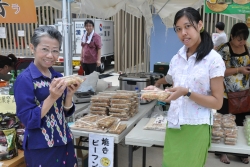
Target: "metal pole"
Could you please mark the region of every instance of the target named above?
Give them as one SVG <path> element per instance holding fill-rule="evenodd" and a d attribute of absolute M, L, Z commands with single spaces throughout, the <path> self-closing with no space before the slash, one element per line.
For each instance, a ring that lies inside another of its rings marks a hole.
<path fill-rule="evenodd" d="M 69 53 L 68 54 L 69 63 L 70 65 L 68 69 L 69 70 L 69 74 L 71 75 L 73 74 L 72 59 L 73 54 L 71 53 L 73 53 L 72 48 L 72 26 L 71 11 L 71 0 L 67 0 L 68 3 L 67 4 L 68 13 L 67 17 L 69 25 L 68 23 L 68 39 L 69 43 L 68 48 Z"/>
<path fill-rule="evenodd" d="M 64 65 L 64 74 L 65 76 L 70 75 L 69 70 L 70 67 L 72 70 L 72 63 L 73 62 L 69 61 L 69 38 L 68 40 L 69 36 L 67 30 L 68 25 L 67 18 L 67 6 L 66 1 L 68 0 L 62 0 L 62 20 L 63 36 L 63 49 Z"/>

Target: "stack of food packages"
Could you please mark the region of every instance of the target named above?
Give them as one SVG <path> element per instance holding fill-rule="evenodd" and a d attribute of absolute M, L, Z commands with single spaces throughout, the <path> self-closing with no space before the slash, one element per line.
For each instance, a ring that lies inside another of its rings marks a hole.
<path fill-rule="evenodd" d="M 224 137 L 223 132 L 223 130 L 221 126 L 222 124 L 222 115 L 218 113 L 215 113 L 213 118 L 214 118 L 213 122 L 212 131 L 212 143 L 219 143 L 221 142 L 221 138 L 223 138 Z"/>
<path fill-rule="evenodd" d="M 100 95 L 96 95 L 91 97 L 90 113 L 92 114 L 99 115 L 108 115 L 108 108 L 110 104 L 110 97 L 108 96 Z"/>
<path fill-rule="evenodd" d="M 110 116 L 119 118 L 124 121 L 130 120 L 128 119 L 132 117 L 138 112 L 139 100 L 137 94 L 135 91 L 131 91 L 119 90 L 117 91 L 111 91 L 101 92 L 97 95 L 96 96 L 92 96 L 91 100 L 90 111 L 91 114 L 106 115 L 110 115 Z"/>
<path fill-rule="evenodd" d="M 250 116 L 246 116 L 246 118 L 244 122 L 244 129 L 247 141 L 247 142 L 250 147 Z"/>
<path fill-rule="evenodd" d="M 128 119 L 133 116 L 138 113 L 138 108 L 139 100 L 137 95 L 136 92 L 132 91 L 130 91 L 118 90 L 117 93 L 112 96 L 109 111 L 109 115 L 112 115 L 113 117 L 117 117 L 124 121 L 130 120 Z"/>
<path fill-rule="evenodd" d="M 223 139 L 224 137 L 224 143 L 228 145 L 235 145 L 237 141 L 238 128 L 237 127 L 235 121 L 235 116 L 231 114 L 228 114 L 222 115 L 218 113 L 214 114 L 214 121 L 212 131 L 212 142 L 215 143 L 220 143 L 222 137 Z"/>
<path fill-rule="evenodd" d="M 119 134 L 126 129 L 127 125 L 125 124 L 121 124 L 120 119 L 109 116 L 102 116 L 89 114 L 85 116 L 77 120 L 76 119 L 75 125 L 70 128 L 77 129 L 79 129 L 89 131 L 98 132 L 102 132 L 106 133 L 107 132 L 115 134 Z"/>

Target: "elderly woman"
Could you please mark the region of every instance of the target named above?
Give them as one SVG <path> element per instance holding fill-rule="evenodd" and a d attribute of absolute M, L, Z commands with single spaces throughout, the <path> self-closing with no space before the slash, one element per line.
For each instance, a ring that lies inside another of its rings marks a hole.
<path fill-rule="evenodd" d="M 77 162 L 72 142 L 73 136 L 68 126 L 65 118 L 71 115 L 75 111 L 75 107 L 71 100 L 74 93 L 80 85 L 79 81 L 76 85 L 67 86 L 63 79 L 59 79 L 62 75 L 54 70 L 52 66 L 58 58 L 62 42 L 62 34 L 54 28 L 50 26 L 43 26 L 36 29 L 31 39 L 30 49 L 36 59 L 18 76 L 14 85 L 14 94 L 17 107 L 17 116 L 26 127 L 23 145 L 26 165 L 32 167 L 73 167 L 77 166 Z"/>

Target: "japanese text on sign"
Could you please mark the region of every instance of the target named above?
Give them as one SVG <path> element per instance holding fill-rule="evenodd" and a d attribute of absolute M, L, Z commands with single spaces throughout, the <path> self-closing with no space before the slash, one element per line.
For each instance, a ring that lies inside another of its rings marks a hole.
<path fill-rule="evenodd" d="M 15 100 L 13 95 L 0 95 L 0 111 L 3 113 L 9 112 L 10 113 L 16 113 L 16 105 Z"/>
<path fill-rule="evenodd" d="M 88 163 L 90 167 L 113 167 L 114 148 L 114 137 L 104 136 L 96 134 L 89 134 L 89 163 Z"/>

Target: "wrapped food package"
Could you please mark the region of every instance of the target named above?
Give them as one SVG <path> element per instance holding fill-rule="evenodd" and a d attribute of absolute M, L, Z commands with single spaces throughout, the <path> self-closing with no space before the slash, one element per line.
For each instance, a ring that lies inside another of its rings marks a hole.
<path fill-rule="evenodd" d="M 246 116 L 245 120 L 244 121 L 244 133 L 247 140 L 248 145 L 250 146 L 250 116 Z"/>
<path fill-rule="evenodd" d="M 96 107 L 90 106 L 90 111 L 106 111 L 108 109 L 105 107 Z"/>
<path fill-rule="evenodd" d="M 110 127 L 108 131 L 110 132 L 108 133 L 119 134 L 120 134 L 126 129 L 127 125 L 126 124 L 122 124 L 119 122 L 120 123 L 115 123 Z"/>
<path fill-rule="evenodd" d="M 170 92 L 160 91 L 144 91 L 144 94 L 143 92 L 141 98 L 149 100 L 154 100 L 165 101 L 171 94 Z"/>
<path fill-rule="evenodd" d="M 215 137 L 224 137 L 223 129 L 221 128 L 212 128 L 212 136 Z"/>
<path fill-rule="evenodd" d="M 119 104 L 112 104 L 111 102 L 111 106 L 110 104 L 111 108 L 125 109 L 128 109 L 126 110 L 130 109 L 131 105 L 131 103 Z"/>
<path fill-rule="evenodd" d="M 101 103 L 109 103 L 110 102 L 110 98 L 109 98 L 106 96 L 94 95 L 96 96 L 92 96 L 91 99 L 92 103 L 98 102 Z"/>
<path fill-rule="evenodd" d="M 133 98 L 133 94 L 129 93 L 117 93 L 113 95 L 112 98 L 117 99 L 129 99 Z"/>
<path fill-rule="evenodd" d="M 64 80 L 67 84 L 67 86 L 75 84 L 77 84 L 77 82 L 80 82 L 81 83 L 85 81 L 85 78 L 82 78 L 76 75 L 68 75 L 70 76 L 60 77 L 64 79 Z"/>
<path fill-rule="evenodd" d="M 150 118 L 149 121 L 144 127 L 145 130 L 152 130 L 165 131 L 166 129 L 166 122 L 164 122 L 160 123 L 156 122 L 156 118 Z"/>
<path fill-rule="evenodd" d="M 102 119 L 97 120 L 97 124 L 99 128 L 109 128 L 113 123 L 121 121 L 118 119 L 113 117 L 107 116 L 104 117 L 100 118 Z"/>
<path fill-rule="evenodd" d="M 90 114 L 99 115 L 103 116 L 107 116 L 107 112 L 105 111 L 90 111 Z"/>
<path fill-rule="evenodd" d="M 92 102 L 91 100 L 90 104 L 91 102 L 91 106 L 96 107 L 108 107 L 109 105 L 110 104 L 106 102 L 100 103 L 102 102 Z"/>
<path fill-rule="evenodd" d="M 124 118 L 128 117 L 129 115 L 129 114 L 125 112 L 123 113 L 110 112 L 109 115 L 113 117 Z"/>
<path fill-rule="evenodd" d="M 132 104 L 130 103 L 134 100 L 130 99 L 111 99 L 111 104 Z"/>
<path fill-rule="evenodd" d="M 109 108 L 110 113 L 111 112 L 118 113 L 128 113 L 129 109 L 127 108 L 122 109 L 116 108 Z"/>

